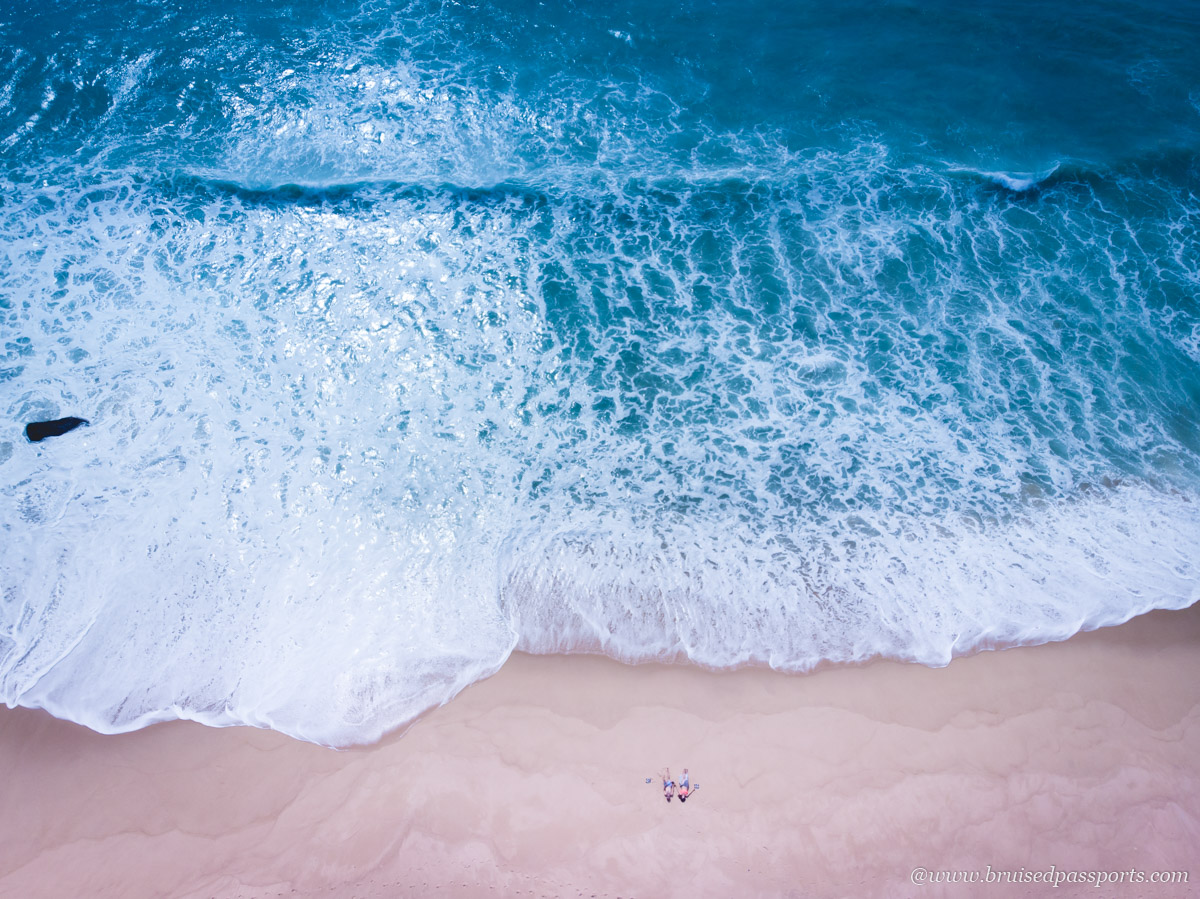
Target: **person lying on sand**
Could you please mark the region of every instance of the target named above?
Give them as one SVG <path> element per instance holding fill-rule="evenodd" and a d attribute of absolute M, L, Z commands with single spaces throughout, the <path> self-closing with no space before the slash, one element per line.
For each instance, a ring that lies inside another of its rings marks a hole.
<path fill-rule="evenodd" d="M 667 768 L 662 775 L 664 797 L 669 804 L 675 793 L 675 784 L 670 778 L 669 768 Z"/>
<path fill-rule="evenodd" d="M 682 780 L 679 785 L 678 796 L 680 803 L 686 802 L 691 792 L 688 769 L 683 769 L 683 775 Z"/>

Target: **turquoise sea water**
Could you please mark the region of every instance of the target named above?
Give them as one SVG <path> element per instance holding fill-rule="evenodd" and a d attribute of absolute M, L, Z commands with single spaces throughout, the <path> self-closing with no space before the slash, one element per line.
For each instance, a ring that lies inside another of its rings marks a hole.
<path fill-rule="evenodd" d="M 5 7 L 0 20 L 0 696 L 108 731 L 174 717 L 265 725 L 331 745 L 371 740 L 497 669 L 513 649 L 794 669 L 883 655 L 935 664 L 980 646 L 1041 642 L 1200 597 L 1200 4 L 1000 3 L 240 4 L 74 3 Z M 35 446 L 20 436 L 25 421 L 75 414 L 92 426 Z"/>

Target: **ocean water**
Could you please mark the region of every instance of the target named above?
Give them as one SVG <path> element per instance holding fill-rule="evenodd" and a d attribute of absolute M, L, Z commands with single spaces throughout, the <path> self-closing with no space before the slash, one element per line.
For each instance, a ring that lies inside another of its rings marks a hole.
<path fill-rule="evenodd" d="M 1159 2 L 703 2 L 150 2 L 48 2 L 0 8 L 0 698 L 114 732 L 172 718 L 266 726 L 331 746 L 371 741 L 499 668 L 513 650 L 800 670 L 883 655 L 937 666 L 976 648 L 1044 642 L 1200 597 L 1200 3 Z M 21 436 L 25 422 L 66 415 L 88 417 L 91 427 L 36 445 Z"/>

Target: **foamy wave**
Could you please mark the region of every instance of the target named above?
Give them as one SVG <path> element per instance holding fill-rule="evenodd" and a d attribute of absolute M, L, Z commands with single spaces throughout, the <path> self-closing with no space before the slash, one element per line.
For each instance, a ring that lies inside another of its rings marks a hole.
<path fill-rule="evenodd" d="M 987 171 L 957 166 L 948 166 L 947 171 L 964 173 L 983 178 L 1005 189 L 1018 193 L 1028 191 L 1045 183 L 1060 170 L 1060 164 L 1056 163 L 1048 168 L 1034 172 L 1019 172 Z"/>
<path fill-rule="evenodd" d="M 233 39 L 218 62 L 246 70 L 244 82 L 136 60 L 103 63 L 93 141 L 77 147 L 30 117 L 79 99 L 24 97 L 2 136 L 21 152 L 0 184 L 0 319 L 4 326 L 0 507 L 0 696 L 113 732 L 172 717 L 267 726 L 336 746 L 373 739 L 498 668 L 511 651 L 601 651 L 626 660 L 683 659 L 718 668 L 759 662 L 787 671 L 881 655 L 937 664 L 976 647 L 1045 641 L 1198 599 L 1197 445 L 1194 426 L 1197 247 L 1192 186 L 1137 170 L 1092 180 L 992 174 L 1006 192 L 901 159 L 877 135 L 849 125 L 842 149 L 795 150 L 778 133 L 723 130 L 654 79 L 612 65 L 603 80 L 563 74 L 520 91 L 507 74 L 417 52 L 431 35 L 384 34 L 370 54 L 354 41 L 285 63 Z M 26 420 L 84 413 L 93 427 L 36 447 L 18 437 Z M 13 93 L 55 83 L 50 61 L 16 57 Z"/>
<path fill-rule="evenodd" d="M 993 360 L 978 370 L 909 342 L 889 300 L 866 301 L 863 286 L 885 280 L 904 293 L 921 272 L 897 280 L 898 246 L 920 232 L 878 204 L 881 190 L 908 189 L 876 147 L 854 161 L 817 157 L 782 196 L 699 176 L 663 204 L 651 189 L 629 184 L 590 214 L 534 193 L 369 189 L 324 199 L 172 187 L 170 195 L 135 180 L 28 202 L 10 222 L 8 288 L 38 298 L 42 311 L 10 353 L 10 423 L 84 409 L 94 426 L 68 443 L 7 445 L 3 569 L 19 575 L 5 590 L 3 696 L 113 731 L 172 717 L 269 726 L 331 745 L 372 739 L 497 668 L 511 651 L 602 651 L 627 660 L 686 658 L 715 668 L 761 662 L 788 671 L 880 654 L 937 664 L 977 646 L 1042 641 L 1196 599 L 1197 518 L 1189 494 L 1140 485 L 1080 490 L 1122 459 L 1148 458 L 1186 481 L 1188 456 L 1165 454 L 1171 435 L 1152 415 L 1130 430 L 1125 411 L 1071 396 L 1091 383 L 1129 390 L 1119 371 L 1047 359 L 1043 336 L 1022 329 L 1031 306 L 927 294 L 943 336 Z M 947 254 L 962 279 L 993 271 L 983 239 L 1010 210 L 965 207 L 983 227 L 969 234 L 976 255 Z M 1085 227 L 1088 207 L 1041 207 L 1042 230 Z M 779 286 L 761 280 L 747 316 L 739 262 L 754 257 Z M 1017 372 L 1038 386 L 1035 403 L 1014 407 L 1010 387 Z M 712 244 L 699 256 L 685 249 L 702 233 Z M 963 238 L 946 224 L 929 245 Z M 995 253 L 1023 235 L 1002 229 Z M 1135 262 L 1112 247 L 1114 271 Z"/>
<path fill-rule="evenodd" d="M 1024 515 L 1004 523 L 957 515 L 938 522 L 902 519 L 860 521 L 858 535 L 834 545 L 815 540 L 798 548 L 795 532 L 775 533 L 760 524 L 714 522 L 702 528 L 693 521 L 618 530 L 603 544 L 568 536 L 523 547 L 539 567 L 510 576 L 508 591 L 522 650 L 537 653 L 585 651 L 604 653 L 626 661 L 687 660 L 718 669 L 760 663 L 785 671 L 803 671 L 827 661 L 848 662 L 884 656 L 938 666 L 977 648 L 1058 641 L 1086 629 L 1115 624 L 1153 608 L 1183 608 L 1200 599 L 1200 570 L 1193 558 L 1200 518 L 1195 502 L 1136 487 L 1113 491 L 1091 489 L 1064 503 L 1031 502 Z"/>

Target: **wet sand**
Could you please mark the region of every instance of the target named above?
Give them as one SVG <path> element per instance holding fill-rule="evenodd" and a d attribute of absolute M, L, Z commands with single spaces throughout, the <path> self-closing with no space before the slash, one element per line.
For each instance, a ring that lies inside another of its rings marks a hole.
<path fill-rule="evenodd" d="M 597 657 L 513 657 L 501 672 L 375 746 L 338 752 L 251 728 L 214 729 L 180 721 L 121 736 L 103 736 L 37 711 L 0 709 L 0 897 L 536 896 L 1187 896 L 1200 890 L 1200 605 L 1181 612 L 1158 612 L 1059 644 L 980 653 L 937 670 L 885 661 L 791 677 L 763 670 L 712 673 L 681 666 L 625 666 Z M 913 884 L 912 869 L 985 873 L 995 871 L 1189 872 L 1187 885 Z M 700 789 L 686 805 L 664 802 L 658 782 L 644 783 L 665 765 L 688 769 Z"/>

